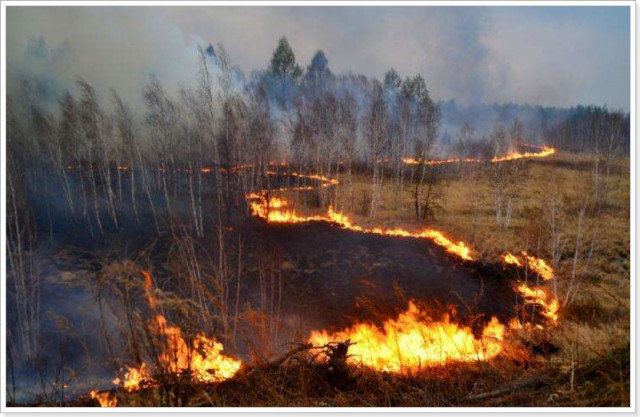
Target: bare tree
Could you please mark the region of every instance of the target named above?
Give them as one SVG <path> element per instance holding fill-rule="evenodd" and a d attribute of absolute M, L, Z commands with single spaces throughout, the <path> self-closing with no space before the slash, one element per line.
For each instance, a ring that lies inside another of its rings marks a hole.
<path fill-rule="evenodd" d="M 370 162 L 372 166 L 372 198 L 369 213 L 370 218 L 375 218 L 381 198 L 382 185 L 384 176 L 384 160 L 387 155 L 389 149 L 388 126 L 388 115 L 384 100 L 382 87 L 378 82 L 374 82 L 368 111 L 367 111 L 363 125 L 365 130 L 365 136 L 367 140 Z"/>

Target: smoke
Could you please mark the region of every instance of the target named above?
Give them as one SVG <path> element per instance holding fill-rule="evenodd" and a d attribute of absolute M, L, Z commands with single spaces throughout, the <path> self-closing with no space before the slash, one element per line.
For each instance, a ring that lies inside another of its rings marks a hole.
<path fill-rule="evenodd" d="M 158 8 L 148 8 L 56 7 L 9 7 L 7 14 L 7 60 L 9 93 L 15 93 L 20 86 L 21 78 L 30 75 L 49 78 L 52 92 L 72 88 L 76 77 L 83 77 L 96 88 L 102 97 L 107 97 L 111 88 L 115 89 L 122 98 L 131 103 L 134 108 L 143 103 L 142 94 L 143 87 L 153 74 L 169 87 L 175 88 L 194 79 L 197 69 L 197 45 L 204 44 L 203 40 L 179 30 L 174 24 L 166 20 Z M 49 49 L 49 58 L 59 45 L 67 45 L 68 59 L 54 65 L 51 59 L 33 59 L 44 54 L 39 51 Z M 27 46 L 34 40 L 39 47 L 35 51 Z"/>
<path fill-rule="evenodd" d="M 140 103 L 142 86 L 152 73 L 171 89 L 192 82 L 197 70 L 196 45 L 224 44 L 234 62 L 245 71 L 265 69 L 279 37 L 288 36 L 299 63 L 305 67 L 317 49 L 324 49 L 333 73 L 357 73 L 380 78 L 391 66 L 404 76 L 420 73 L 424 76 L 431 94 L 437 100 L 454 99 L 465 105 L 482 103 L 509 102 L 562 106 L 581 104 L 607 105 L 611 108 L 629 109 L 629 9 L 625 7 L 564 8 L 498 7 L 105 7 L 9 7 L 7 15 L 7 52 L 10 93 L 18 84 L 21 75 L 46 73 L 52 90 L 67 88 L 75 76 L 82 76 L 105 95 L 111 87 L 133 105 Z M 62 46 L 70 54 L 55 65 L 34 61 L 29 41 L 41 37 L 47 47 L 56 50 Z"/>

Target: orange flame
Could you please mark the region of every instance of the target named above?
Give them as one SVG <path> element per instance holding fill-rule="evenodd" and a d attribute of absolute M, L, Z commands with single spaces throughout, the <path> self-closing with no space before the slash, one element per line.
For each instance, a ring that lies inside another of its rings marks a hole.
<path fill-rule="evenodd" d="M 551 155 L 555 153 L 555 149 L 546 146 L 542 146 L 540 152 L 523 152 L 525 153 L 514 152 L 504 156 L 499 157 L 495 156 L 491 161 L 493 163 L 520 159 L 527 158 L 543 158 Z"/>
<path fill-rule="evenodd" d="M 431 165 L 438 165 L 454 163 L 468 163 L 481 162 L 481 159 L 473 158 L 453 158 L 437 160 L 424 160 L 420 158 L 417 159 L 409 157 L 404 157 L 402 162 L 408 165 L 417 165 L 421 164 L 433 166 Z"/>
<path fill-rule="evenodd" d="M 117 407 L 117 397 L 111 397 L 109 392 L 99 392 L 93 389 L 90 394 L 91 398 L 97 400 L 99 403 L 100 407 Z"/>
<path fill-rule="evenodd" d="M 247 195 L 247 198 L 255 200 L 250 202 L 250 208 L 253 215 L 264 219 L 271 223 L 289 223 L 293 224 L 317 221 L 335 224 L 345 229 L 361 233 L 366 233 L 390 236 L 394 236 L 409 237 L 421 239 L 429 239 L 439 246 L 444 247 L 447 252 L 464 260 L 472 260 L 470 253 L 470 248 L 463 242 L 454 242 L 448 238 L 440 231 L 429 229 L 425 229 L 418 232 L 414 232 L 398 228 L 393 229 L 373 228 L 366 228 L 362 226 L 354 225 L 350 219 L 345 215 L 335 211 L 330 207 L 325 215 L 303 216 L 296 214 L 295 210 L 288 210 L 286 202 L 276 197 L 272 197 L 267 200 L 263 195 L 252 193 Z"/>
<path fill-rule="evenodd" d="M 527 254 L 524 250 L 522 253 L 522 258 L 519 259 L 517 256 L 510 253 L 503 255 L 502 260 L 507 264 L 518 266 L 522 266 L 526 260 L 526 266 L 541 277 L 544 281 L 548 281 L 554 278 L 554 271 L 552 267 L 548 265 L 544 259 L 538 258 Z"/>
<path fill-rule="evenodd" d="M 523 283 L 515 288 L 523 296 L 525 304 L 534 304 L 539 305 L 542 309 L 542 315 L 549 320 L 552 325 L 557 325 L 559 305 L 558 301 L 544 290 L 540 288 L 534 289 Z M 510 253 L 505 254 L 502 258 L 505 263 L 521 267 L 525 262 L 527 267 L 539 275 L 545 282 L 554 278 L 554 270 L 542 259 L 531 256 L 523 251 L 521 259 Z M 524 328 L 515 318 L 515 322 L 510 324 L 510 328 Z M 538 325 L 535 327 L 541 329 L 541 326 Z"/>
<path fill-rule="evenodd" d="M 521 266 L 521 264 L 518 258 L 514 255 L 510 253 L 508 253 L 502 256 L 504 257 L 502 258 L 505 263 L 517 266 Z"/>
<path fill-rule="evenodd" d="M 539 305 L 542 309 L 541 314 L 546 318 L 547 318 L 552 325 L 557 326 L 559 305 L 558 301 L 544 290 L 540 288 L 536 289 L 533 289 L 524 284 L 521 284 L 515 288 L 524 298 L 526 303 Z"/>
<path fill-rule="evenodd" d="M 212 338 L 207 337 L 201 333 L 197 334 L 191 346 L 182 338 L 180 327 L 168 325 L 165 316 L 158 313 L 150 324 L 150 331 L 165 338 L 164 347 L 158 358 L 164 371 L 172 373 L 180 373 L 188 370 L 194 379 L 200 382 L 218 382 L 232 377 L 243 366 L 241 361 L 221 354 L 224 349 L 223 345 Z M 123 381 L 117 378 L 113 381 L 116 385 L 121 385 L 125 390 L 132 391 L 139 389 L 142 381 L 153 381 L 145 362 L 138 367 L 128 367 Z M 152 293 L 153 283 L 151 275 L 147 271 L 142 271 L 145 281 L 145 287 L 149 304 L 152 309 L 157 309 L 157 301 Z"/>
<path fill-rule="evenodd" d="M 348 363 L 360 364 L 375 370 L 397 373 L 406 373 L 417 372 L 425 368 L 442 365 L 453 362 L 462 362 L 485 361 L 497 356 L 503 349 L 503 342 L 505 327 L 494 316 L 483 330 L 481 337 L 477 338 L 470 329 L 451 322 L 447 314 L 439 321 L 435 321 L 419 310 L 410 300 L 408 308 L 395 319 L 384 321 L 382 328 L 366 323 L 359 323 L 350 328 L 333 333 L 325 331 L 314 331 L 307 341 L 315 346 L 323 346 L 333 341 L 351 341 L 356 343 L 349 348 Z"/>
<path fill-rule="evenodd" d="M 521 253 L 526 257 L 528 267 L 538 274 L 543 280 L 547 281 L 553 279 L 554 275 L 553 269 L 548 265 L 546 263 L 543 259 L 534 257 L 529 255 L 525 252 Z"/>
<path fill-rule="evenodd" d="M 490 160 L 493 163 L 508 161 L 526 158 L 543 158 L 551 155 L 556 152 L 554 148 L 542 146 L 527 145 L 541 150 L 538 152 L 527 152 L 521 153 L 517 152 L 513 152 L 503 156 L 495 156 Z M 420 158 L 403 157 L 403 163 L 410 165 L 438 165 L 454 163 L 478 163 L 483 161 L 477 158 L 453 158 L 437 160 L 424 160 Z"/>

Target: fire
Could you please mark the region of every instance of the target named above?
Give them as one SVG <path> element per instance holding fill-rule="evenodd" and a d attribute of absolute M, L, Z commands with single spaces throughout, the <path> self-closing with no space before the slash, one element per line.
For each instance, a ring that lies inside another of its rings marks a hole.
<path fill-rule="evenodd" d="M 142 363 L 138 368 L 132 367 L 128 367 L 123 380 L 119 378 L 115 378 L 112 382 L 116 385 L 121 386 L 127 391 L 134 391 L 140 388 L 141 384 L 142 383 L 147 380 L 150 380 L 149 373 L 146 363 Z"/>
<path fill-rule="evenodd" d="M 335 211 L 330 207 L 325 215 L 305 216 L 299 216 L 293 209 L 289 209 L 286 202 L 276 197 L 272 197 L 267 200 L 262 194 L 251 193 L 246 196 L 250 200 L 250 208 L 253 215 L 264 219 L 271 223 L 287 223 L 291 224 L 317 221 L 335 224 L 345 229 L 361 233 L 366 233 L 390 236 L 397 236 L 431 240 L 436 244 L 444 248 L 447 252 L 464 260 L 473 260 L 469 249 L 463 241 L 455 242 L 446 237 L 441 231 L 426 229 L 418 232 L 397 228 L 393 229 L 369 228 L 353 224 L 351 220 L 345 215 Z"/>
<path fill-rule="evenodd" d="M 543 259 L 537 258 L 529 255 L 525 252 L 521 253 L 527 258 L 528 267 L 538 274 L 543 280 L 547 281 L 553 279 L 554 275 L 553 269 L 548 265 L 546 263 Z"/>
<path fill-rule="evenodd" d="M 555 153 L 555 149 L 546 146 L 542 146 L 540 152 L 523 152 L 525 153 L 514 152 L 501 157 L 495 156 L 491 161 L 493 163 L 520 159 L 527 158 L 543 158 L 551 155 Z"/>
<path fill-rule="evenodd" d="M 533 289 L 524 284 L 520 284 L 515 289 L 523 296 L 526 303 L 539 305 L 542 308 L 541 313 L 552 325 L 557 325 L 559 305 L 558 301 L 541 288 Z"/>
<path fill-rule="evenodd" d="M 516 287 L 516 291 L 522 295 L 526 304 L 532 304 L 539 305 L 542 309 L 541 313 L 553 325 L 557 325 L 559 305 L 558 301 L 541 288 L 532 288 L 523 283 Z M 510 253 L 503 255 L 502 259 L 507 264 L 514 265 L 520 267 L 524 264 L 541 277 L 544 282 L 553 279 L 555 270 L 542 259 L 529 255 L 523 251 L 520 258 Z M 518 323 L 519 327 L 513 327 L 517 325 L 513 322 L 511 328 L 522 328 L 522 325 Z M 536 328 L 542 328 L 539 324 Z"/>
<path fill-rule="evenodd" d="M 110 392 L 99 392 L 93 389 L 90 394 L 91 398 L 97 400 L 101 407 L 117 407 L 117 397 L 110 397 Z"/>
<path fill-rule="evenodd" d="M 218 382 L 229 378 L 236 374 L 242 365 L 241 361 L 222 354 L 224 349 L 223 345 L 214 339 L 208 337 L 201 333 L 197 334 L 191 345 L 183 338 L 179 327 L 169 325 L 164 315 L 158 313 L 149 325 L 150 331 L 155 334 L 164 337 L 163 346 L 158 358 L 163 370 L 167 372 L 176 374 L 188 371 L 197 382 Z M 117 385 L 121 385 L 125 390 L 132 391 L 139 389 L 143 381 L 154 381 L 146 364 L 142 363 L 139 367 L 129 367 L 122 381 L 117 377 L 113 382 Z M 157 306 L 157 301 L 151 292 L 153 284 L 151 275 L 145 271 L 141 271 L 145 278 L 145 287 L 150 307 L 155 310 Z"/>
<path fill-rule="evenodd" d="M 505 346 L 506 326 L 493 316 L 478 336 L 468 327 L 452 322 L 448 314 L 436 321 L 419 309 L 413 301 L 409 301 L 407 309 L 395 318 L 386 320 L 381 327 L 368 323 L 359 323 L 339 331 L 315 330 L 310 335 L 307 341 L 318 348 L 335 341 L 352 341 L 347 362 L 351 364 L 360 364 L 374 370 L 396 373 L 413 373 L 425 368 L 456 362 L 488 361 L 501 353 Z M 183 338 L 180 327 L 168 324 L 166 317 L 158 311 L 158 302 L 152 293 L 153 281 L 149 272 L 142 271 L 145 281 L 146 294 L 149 305 L 156 313 L 149 325 L 149 331 L 162 339 L 157 360 L 161 372 L 176 374 L 188 372 L 195 381 L 205 383 L 223 381 L 236 375 L 243 365 L 242 361 L 223 354 L 224 345 L 200 332 L 190 343 Z M 336 211 L 330 206 L 325 214 L 306 216 L 297 214 L 287 201 L 279 197 L 269 196 L 269 192 L 315 190 L 313 185 L 265 190 L 246 194 L 252 214 L 271 223 L 285 223 L 326 222 L 354 232 L 429 240 L 442 247 L 449 253 L 463 260 L 473 260 L 470 249 L 463 241 L 455 242 L 439 231 L 430 229 L 415 231 L 396 228 L 367 227 L 355 224 L 347 215 Z M 553 326 L 558 324 L 559 302 L 543 288 L 532 288 L 522 283 L 514 288 L 523 298 L 525 303 L 540 306 L 540 312 Z M 154 372 L 143 362 L 137 367 L 128 367 L 122 379 L 116 378 L 112 381 L 126 391 L 136 391 L 146 384 L 154 384 Z M 554 271 L 545 261 L 522 252 L 521 257 L 507 252 L 502 258 L 505 263 L 519 267 L 525 265 L 546 281 L 554 278 Z M 267 175 L 291 176 L 317 182 L 319 187 L 337 186 L 340 181 L 318 174 L 266 171 Z M 490 159 L 492 163 L 527 158 L 541 158 L 554 154 L 556 150 L 542 145 L 537 152 L 514 153 Z M 404 164 L 438 165 L 452 163 L 474 163 L 482 160 L 473 158 L 455 158 L 440 160 L 423 160 L 403 157 Z M 103 407 L 115 407 L 118 399 L 107 392 L 94 391 L 90 395 Z M 510 330 L 533 328 L 530 323 L 522 323 L 516 317 L 507 324 Z M 251 164 L 240 164 L 227 169 L 219 168 L 220 172 L 234 172 L 251 167 Z M 217 168 L 199 167 L 199 172 L 208 174 Z M 120 164 L 118 170 L 125 171 L 129 168 Z M 287 162 L 281 162 L 279 166 L 286 167 Z M 542 329 L 542 324 L 536 324 L 535 328 Z"/>
<path fill-rule="evenodd" d="M 554 272 L 552 267 L 548 265 L 544 259 L 538 258 L 527 254 L 527 252 L 523 251 L 520 260 L 517 256 L 510 253 L 505 254 L 502 258 L 505 263 L 517 266 L 522 266 L 526 260 L 526 266 L 537 274 L 545 281 L 551 280 L 554 276 Z"/>
<path fill-rule="evenodd" d="M 453 158 L 437 160 L 424 160 L 421 158 L 416 159 L 409 157 L 403 157 L 403 163 L 409 165 L 417 165 L 421 164 L 428 165 L 438 165 L 454 163 L 468 163 L 481 162 L 481 160 L 476 158 Z"/>
<path fill-rule="evenodd" d="M 518 152 L 513 152 L 503 156 L 495 156 L 490 160 L 493 163 L 508 161 L 526 158 L 543 158 L 551 155 L 555 153 L 555 149 L 547 146 L 526 145 L 540 150 L 537 152 L 526 152 L 522 153 Z M 424 160 L 421 158 L 416 159 L 409 157 L 404 157 L 402 162 L 408 165 L 418 165 L 422 164 L 427 165 L 438 165 L 454 163 L 478 163 L 483 161 L 477 158 L 454 158 L 435 160 Z"/>
<path fill-rule="evenodd" d="M 303 174 L 296 172 L 286 172 L 266 171 L 267 175 L 276 175 L 289 176 L 297 178 L 301 178 L 315 181 L 319 181 L 321 187 L 326 187 L 339 184 L 339 180 L 335 179 L 329 178 L 325 176 L 317 174 Z"/>
<path fill-rule="evenodd" d="M 505 263 L 517 266 L 521 266 L 521 264 L 518 258 L 512 254 L 510 253 L 508 253 L 502 256 L 504 257 L 502 258 Z"/>
<path fill-rule="evenodd" d="M 505 328 L 494 316 L 486 326 L 480 337 L 476 337 L 470 328 L 451 322 L 448 315 L 444 315 L 441 321 L 434 321 L 418 308 L 415 303 L 410 301 L 407 310 L 403 312 L 395 319 L 390 319 L 384 322 L 381 329 L 370 323 L 359 323 L 350 328 L 333 333 L 325 331 L 314 331 L 307 341 L 315 346 L 323 346 L 332 341 L 351 341 L 355 343 L 349 348 L 348 364 L 360 364 L 375 370 L 396 373 L 413 373 L 425 368 L 444 365 L 453 362 L 463 362 L 486 361 L 496 356 L 502 351 Z"/>

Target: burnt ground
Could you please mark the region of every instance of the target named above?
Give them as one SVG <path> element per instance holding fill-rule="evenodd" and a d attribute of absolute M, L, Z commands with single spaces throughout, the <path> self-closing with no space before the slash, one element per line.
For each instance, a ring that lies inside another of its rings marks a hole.
<path fill-rule="evenodd" d="M 436 320 L 453 307 L 457 312 L 456 317 L 466 323 L 479 317 L 484 321 L 495 315 L 505 321 L 514 316 L 515 297 L 510 280 L 498 269 L 475 262 L 465 262 L 448 254 L 440 247 L 428 240 L 357 233 L 323 222 L 295 225 L 269 225 L 261 231 L 266 237 L 268 251 L 281 264 L 283 289 L 282 314 L 285 326 L 304 334 L 313 329 L 346 327 L 363 320 L 380 323 L 405 308 L 409 299 L 419 302 Z"/>
<path fill-rule="evenodd" d="M 267 289 L 267 303 L 280 301 L 278 335 L 262 353 L 266 356 L 279 355 L 291 348 L 291 343 L 303 343 L 313 329 L 338 330 L 364 320 L 379 324 L 406 308 L 408 300 L 414 300 L 436 320 L 454 308 L 457 312 L 453 318 L 480 331 L 482 323 L 495 314 L 505 322 L 514 316 L 515 296 L 511 281 L 501 267 L 459 260 L 428 240 L 357 233 L 323 222 L 292 225 L 268 225 L 257 218 L 250 229 L 241 294 L 241 305 L 258 308 L 261 300 L 259 264 L 269 262 L 269 272 L 262 271 L 262 279 Z M 109 266 L 127 259 L 152 270 L 157 286 L 166 291 L 176 291 L 181 282 L 172 274 L 169 259 L 171 236 L 112 234 L 99 241 L 67 233 L 53 235 L 53 243 L 39 252 L 39 270 L 42 277 L 40 315 L 42 357 L 36 367 L 27 369 L 14 363 L 16 398 L 28 398 L 42 390 L 39 382 L 44 371 L 47 379 L 54 378 L 56 370 L 64 366 L 72 368 L 77 376 L 66 395 L 74 396 L 95 387 L 107 388 L 116 371 L 105 347 L 101 315 L 96 299 L 95 280 Z M 119 334 L 119 325 L 112 318 L 110 303 L 107 299 L 104 314 L 108 331 L 113 335 Z M 247 357 L 256 349 L 239 340 L 237 347 L 230 346 L 229 354 Z M 260 346 L 260 332 L 248 326 L 241 334 L 253 347 Z M 124 346 L 118 346 L 120 338 L 113 336 L 115 354 L 129 364 Z M 214 247 L 211 242 L 202 242 L 204 248 Z M 267 309 L 272 315 L 278 310 Z M 277 289 L 281 283 L 280 297 Z"/>

